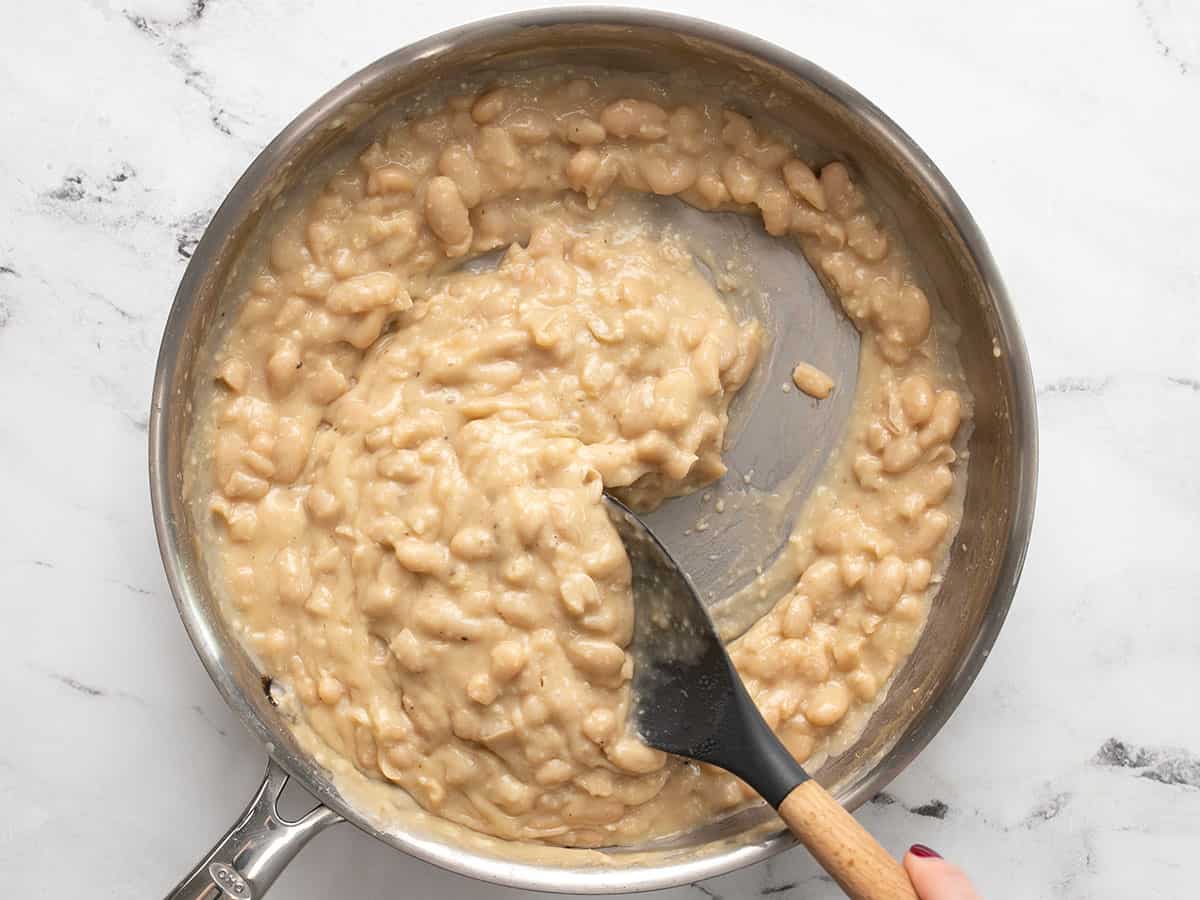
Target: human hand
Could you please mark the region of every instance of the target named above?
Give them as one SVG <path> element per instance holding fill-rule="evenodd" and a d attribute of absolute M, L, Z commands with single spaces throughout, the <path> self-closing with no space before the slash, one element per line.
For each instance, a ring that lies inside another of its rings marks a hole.
<path fill-rule="evenodd" d="M 981 900 L 964 872 L 956 866 L 946 861 L 935 851 L 921 844 L 914 844 L 903 859 L 904 867 L 920 900 Z"/>

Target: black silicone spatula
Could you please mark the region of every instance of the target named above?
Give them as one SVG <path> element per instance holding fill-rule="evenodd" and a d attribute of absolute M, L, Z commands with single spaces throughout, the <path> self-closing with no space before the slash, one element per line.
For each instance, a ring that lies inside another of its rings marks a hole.
<path fill-rule="evenodd" d="M 796 837 L 851 898 L 858 900 L 916 900 L 916 895 L 901 865 L 791 756 L 760 715 L 732 665 L 692 585 L 651 532 L 621 503 L 605 496 L 606 508 L 626 548 L 632 568 L 635 626 L 631 650 L 634 662 L 630 723 L 646 744 L 667 752 L 712 764 L 738 775 L 776 809 Z"/>

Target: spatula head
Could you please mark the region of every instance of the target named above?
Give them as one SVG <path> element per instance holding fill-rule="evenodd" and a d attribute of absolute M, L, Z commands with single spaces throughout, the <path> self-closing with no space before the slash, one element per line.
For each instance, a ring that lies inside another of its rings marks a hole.
<path fill-rule="evenodd" d="M 739 213 L 716 213 L 696 209 L 673 197 L 644 201 L 652 221 L 684 240 L 701 271 L 711 273 L 715 283 L 732 270 L 737 289 L 724 295 L 739 317 L 753 317 L 763 324 L 767 336 L 752 377 L 734 398 L 722 460 L 729 469 L 723 478 L 706 489 L 672 499 L 644 517 L 647 525 L 694 581 L 701 599 L 709 608 L 752 582 L 760 568 L 769 568 L 786 547 L 793 526 L 832 453 L 841 444 L 853 407 L 858 374 L 860 334 L 827 292 L 793 240 L 767 234 L 758 220 Z M 809 362 L 828 374 L 837 384 L 831 396 L 819 402 L 793 388 L 792 371 L 798 362 Z M 739 610 L 739 619 L 757 620 L 779 597 L 768 593 L 760 608 Z"/>
<path fill-rule="evenodd" d="M 793 788 L 808 777 L 770 730 L 749 697 L 691 583 L 654 536 L 630 509 L 606 495 L 606 509 L 624 544 L 631 563 L 636 626 L 630 650 L 634 663 L 629 723 L 645 743 L 660 750 L 706 762 L 733 772 L 754 787 L 766 800 L 776 807 Z"/>

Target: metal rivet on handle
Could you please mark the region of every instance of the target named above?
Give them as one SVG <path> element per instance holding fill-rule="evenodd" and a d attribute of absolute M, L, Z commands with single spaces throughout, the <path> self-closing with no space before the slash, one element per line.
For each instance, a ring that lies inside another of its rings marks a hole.
<path fill-rule="evenodd" d="M 215 862 L 209 865 L 209 873 L 217 885 L 228 894 L 240 900 L 251 900 L 252 895 L 248 884 L 236 869 L 226 863 L 220 862 Z"/>

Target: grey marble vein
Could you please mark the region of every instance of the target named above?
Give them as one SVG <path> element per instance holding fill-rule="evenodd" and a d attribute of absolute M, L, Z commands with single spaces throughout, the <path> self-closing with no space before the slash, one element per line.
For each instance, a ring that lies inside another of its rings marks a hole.
<path fill-rule="evenodd" d="M 208 103 L 210 125 L 223 135 L 234 136 L 233 126 L 250 124 L 246 120 L 229 111 L 216 97 L 212 77 L 195 61 L 193 53 L 187 43 L 178 36 L 179 30 L 185 27 L 199 25 L 208 6 L 207 2 L 196 2 L 189 6 L 187 15 L 181 20 L 167 20 L 151 17 L 128 10 L 122 10 L 122 15 L 131 26 L 166 50 L 169 63 L 183 76 L 183 83 L 198 94 Z"/>
<path fill-rule="evenodd" d="M 47 210 L 82 225 L 102 226 L 120 240 L 125 230 L 137 225 L 146 225 L 165 233 L 173 244 L 178 260 L 189 260 L 213 213 L 213 208 L 200 209 L 178 216 L 166 215 L 157 208 L 158 204 L 154 188 L 137 183 L 137 172 L 129 163 L 120 163 L 115 167 L 98 176 L 81 169 L 63 177 L 58 185 L 42 190 L 39 200 Z M 140 250 L 140 244 L 130 244 L 131 248 Z"/>
<path fill-rule="evenodd" d="M 1054 395 L 1090 395 L 1095 396 L 1104 394 L 1117 382 L 1130 380 L 1131 376 L 1104 375 L 1106 376 L 1068 376 L 1040 385 L 1036 392 L 1039 397 Z M 1191 376 L 1172 374 L 1168 375 L 1136 376 L 1137 377 L 1148 377 L 1152 380 L 1175 386 L 1186 387 L 1200 392 L 1200 379 Z"/>
<path fill-rule="evenodd" d="M 1112 382 L 1111 377 L 1079 376 L 1069 376 L 1041 386 L 1036 390 L 1039 396 L 1051 394 L 1098 394 L 1104 392 Z"/>
<path fill-rule="evenodd" d="M 5 328 L 13 318 L 12 301 L 8 292 L 11 286 L 7 286 L 6 282 L 22 279 L 20 272 L 11 264 L 0 264 L 0 329 Z"/>
<path fill-rule="evenodd" d="M 945 819 L 950 810 L 949 806 L 945 801 L 938 799 L 933 799 L 920 804 L 910 806 L 900 803 L 895 796 L 888 792 L 880 792 L 871 799 L 870 803 L 879 806 L 889 806 L 896 805 L 913 815 L 936 819 Z"/>
<path fill-rule="evenodd" d="M 222 738 L 228 737 L 228 732 L 216 723 L 203 708 L 200 704 L 192 704 L 190 707 L 198 716 Z"/>
<path fill-rule="evenodd" d="M 1147 32 L 1161 56 L 1173 62 L 1181 75 L 1188 75 L 1197 60 L 1178 49 L 1175 43 L 1186 35 L 1177 35 L 1171 30 L 1178 25 L 1172 20 L 1176 13 L 1171 0 L 1137 0 L 1137 7 Z M 1191 39 L 1194 43 L 1197 39 L 1195 31 L 1191 30 Z M 1179 23 L 1179 27 L 1188 28 L 1189 22 Z M 1170 24 L 1165 23 L 1163 19 L 1171 19 Z"/>
<path fill-rule="evenodd" d="M 146 588 L 124 581 L 117 579 L 106 579 L 107 583 L 115 584 L 130 593 L 143 596 L 156 596 L 156 592 Z"/>
<path fill-rule="evenodd" d="M 96 687 L 84 683 L 72 677 L 57 673 L 50 673 L 50 677 L 76 692 L 89 697 L 101 697 L 106 696 L 106 692 Z"/>
<path fill-rule="evenodd" d="M 1100 748 L 1093 759 L 1097 765 L 1134 770 L 1138 776 L 1168 786 L 1181 786 L 1200 789 L 1200 757 L 1183 748 L 1148 747 L 1131 744 L 1116 738 L 1110 738 Z"/>
<path fill-rule="evenodd" d="M 201 210 L 177 220 L 173 224 L 176 237 L 176 251 L 179 257 L 186 260 L 190 260 L 215 210 Z"/>
<path fill-rule="evenodd" d="M 1058 817 L 1072 800 L 1072 794 L 1068 792 L 1059 792 L 1036 806 L 1025 818 L 1021 824 L 1026 828 L 1035 828 Z"/>

